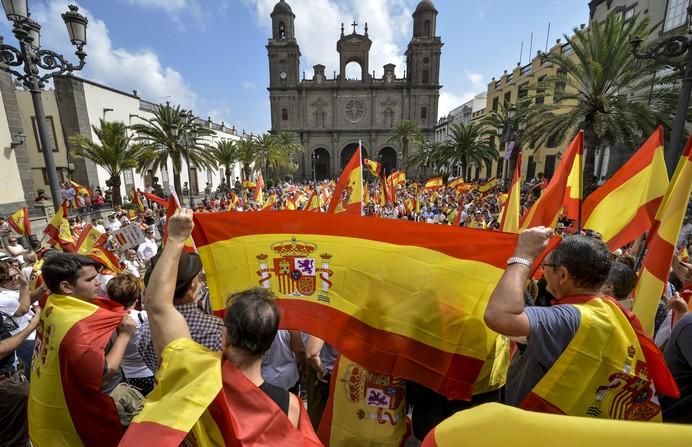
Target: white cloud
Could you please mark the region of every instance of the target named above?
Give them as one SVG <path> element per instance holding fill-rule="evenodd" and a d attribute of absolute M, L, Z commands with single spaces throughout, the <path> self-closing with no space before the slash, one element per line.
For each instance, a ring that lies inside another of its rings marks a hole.
<path fill-rule="evenodd" d="M 257 86 L 253 83 L 248 81 L 244 81 L 243 83 L 242 81 L 241 87 L 245 90 L 254 90 L 256 87 Z"/>
<path fill-rule="evenodd" d="M 472 83 L 472 87 L 476 90 L 485 90 L 486 86 L 482 74 L 478 73 L 468 72 L 470 71 L 466 70 L 464 72 L 466 78 Z"/>
<path fill-rule="evenodd" d="M 195 108 L 197 96 L 179 72 L 172 68 L 163 66 L 154 51 L 144 49 L 135 51 L 114 47 L 105 22 L 92 15 L 88 10 L 80 7 L 80 12 L 89 19 L 87 34 L 88 43 L 84 50 L 88 53 L 85 70 L 74 74 L 129 92 L 135 89 L 142 98 L 156 102 L 161 102 L 167 99 L 186 108 Z M 65 26 L 60 16 L 66 9 L 64 1 L 52 0 L 47 4 L 37 3 L 31 12 L 37 21 L 42 24 L 42 42 L 52 49 L 63 54 L 74 63 L 77 59 L 73 56 L 74 48 L 70 46 Z"/>
<path fill-rule="evenodd" d="M 446 91 L 441 91 L 438 103 L 438 117 L 443 117 L 447 115 L 451 110 L 463 104 L 471 99 L 475 96 L 474 93 L 469 92 L 465 92 L 461 95 L 457 95 Z"/>
<path fill-rule="evenodd" d="M 326 65 L 325 74 L 330 78 L 335 70 L 339 70 L 339 62 L 335 44 L 340 37 L 340 28 L 343 21 L 346 35 L 353 31 L 349 24 L 355 20 L 358 24 L 357 31 L 362 34 L 365 22 L 368 24 L 369 38 L 373 41 L 369 56 L 369 73 L 375 70 L 377 78 L 383 75 L 383 64 L 395 63 L 397 75 L 402 76 L 405 69 L 405 59 L 403 53 L 412 33 L 412 12 L 405 0 L 346 0 L 337 2 L 336 0 L 288 0 L 295 15 L 295 32 L 302 54 L 302 70 L 306 70 L 306 78 L 312 78 L 311 67 L 316 64 Z M 271 13 L 278 0 L 242 0 L 254 8 L 258 23 L 269 38 L 271 34 Z"/>

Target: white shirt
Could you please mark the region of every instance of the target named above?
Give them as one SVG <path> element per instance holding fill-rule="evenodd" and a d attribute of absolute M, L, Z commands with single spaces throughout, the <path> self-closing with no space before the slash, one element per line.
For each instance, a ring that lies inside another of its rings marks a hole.
<path fill-rule="evenodd" d="M 142 261 L 148 261 L 152 258 L 157 254 L 158 248 L 156 243 L 154 239 L 146 238 L 144 242 L 140 244 L 137 250 L 137 254 Z"/>
<path fill-rule="evenodd" d="M 106 231 L 106 230 L 103 225 L 99 224 L 98 224 L 93 227 L 95 228 L 102 233 L 105 233 Z"/>
<path fill-rule="evenodd" d="M 128 311 L 130 316 L 134 321 L 136 326 L 136 331 L 134 336 L 130 337 L 121 362 L 121 367 L 126 378 L 137 378 L 150 377 L 154 375 L 152 371 L 146 367 L 142 358 L 138 351 L 137 346 L 139 339 L 140 328 L 144 321 L 147 321 L 147 315 L 145 311 L 138 311 L 133 309 Z"/>
<path fill-rule="evenodd" d="M 19 299 L 20 293 L 18 290 L 12 290 L 0 288 L 0 310 L 11 317 L 18 326 L 17 330 L 11 331 L 11 335 L 15 335 L 26 327 L 34 316 L 34 312 L 30 310 L 25 314 L 16 318 L 14 314 L 20 307 Z M 35 339 L 35 330 L 26 338 L 30 340 Z"/>
<path fill-rule="evenodd" d="M 109 220 L 107 227 L 111 232 L 114 232 L 120 229 L 121 227 L 121 223 L 117 220 Z"/>

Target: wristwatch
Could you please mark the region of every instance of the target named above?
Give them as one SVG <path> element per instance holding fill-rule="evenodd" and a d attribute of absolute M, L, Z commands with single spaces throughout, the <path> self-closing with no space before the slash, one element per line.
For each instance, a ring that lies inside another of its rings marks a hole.
<path fill-rule="evenodd" d="M 506 263 L 509 267 L 509 265 L 517 264 L 521 264 L 531 268 L 533 267 L 533 263 L 531 260 L 524 258 L 516 256 L 513 256 L 508 259 Z"/>

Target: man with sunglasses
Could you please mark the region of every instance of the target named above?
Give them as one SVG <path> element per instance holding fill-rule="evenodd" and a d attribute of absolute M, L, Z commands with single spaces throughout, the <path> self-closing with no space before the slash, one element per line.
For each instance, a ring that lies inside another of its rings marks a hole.
<path fill-rule="evenodd" d="M 489 328 L 506 336 L 526 339 L 527 346 L 522 356 L 510 367 L 506 396 L 507 403 L 529 410 L 569 415 L 645 421 L 661 419 L 660 407 L 655 397 L 656 391 L 673 396 L 679 392 L 659 350 L 644 333 L 636 317 L 621 307 L 614 299 L 600 292 L 610 270 L 611 258 L 607 246 L 599 239 L 578 235 L 565 238 L 546 256 L 542 265 L 548 290 L 555 298 L 555 305 L 548 307 L 524 307 L 524 288 L 533 271 L 533 264 L 548 244 L 553 232 L 551 228 L 535 227 L 520 233 L 514 256 L 508 259 L 506 269 L 491 296 L 485 314 L 485 321 Z"/>

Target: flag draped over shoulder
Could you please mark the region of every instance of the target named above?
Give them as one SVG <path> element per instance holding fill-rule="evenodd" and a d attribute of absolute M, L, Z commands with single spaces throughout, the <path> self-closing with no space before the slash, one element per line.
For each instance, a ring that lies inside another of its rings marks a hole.
<path fill-rule="evenodd" d="M 112 301 L 99 299 L 88 302 L 76 298 L 53 294 L 48 299 L 41 315 L 41 322 L 38 328 L 32 371 L 28 405 L 29 435 L 34 446 L 117 446 L 123 432 L 113 399 L 101 391 L 104 369 L 105 347 L 126 313 L 120 304 Z"/>
<path fill-rule="evenodd" d="M 672 179 L 665 196 L 658 209 L 653 226 L 649 233 L 647 241 L 647 251 L 642 263 L 642 268 L 636 289 L 633 310 L 640 320 L 645 330 L 649 333 L 653 333 L 655 315 L 666 285 L 675 248 L 692 190 L 692 137 L 690 137 Z"/>
<path fill-rule="evenodd" d="M 351 215 L 362 215 L 363 193 L 361 146 L 359 145 L 350 160 L 344 168 L 332 196 L 329 206 L 328 213 L 345 213 Z"/>
<path fill-rule="evenodd" d="M 483 316 L 488 299 L 502 273 L 516 243 L 516 235 L 496 232 L 482 232 L 445 226 L 379 219 L 363 219 L 353 216 L 278 211 L 274 213 L 242 213 L 234 215 L 207 213 L 196 214 L 193 235 L 205 268 L 214 312 L 223 313 L 228 293 L 259 285 L 275 292 L 283 309 L 282 327 L 308 332 L 323 339 L 354 361 L 375 372 L 413 380 L 452 398 L 469 399 L 474 382 L 490 351 L 494 349 L 497 336 L 484 325 Z"/>
<path fill-rule="evenodd" d="M 51 242 L 56 248 L 65 252 L 75 252 L 75 247 L 74 240 L 67 217 L 67 201 L 64 201 L 60 207 L 56 212 L 44 230 L 44 233 L 49 236 Z"/>
<path fill-rule="evenodd" d="M 584 228 L 599 232 L 610 249 L 614 250 L 638 238 L 652 226 L 655 215 L 668 186 L 668 180 L 663 151 L 663 129 L 661 125 L 627 162 L 608 180 L 600 187 L 586 198 L 583 205 L 583 214 Z"/>
<path fill-rule="evenodd" d="M 308 416 L 302 404 L 298 428 L 294 427 L 276 404 L 236 368 L 226 361 L 222 364 L 221 353 L 210 351 L 189 339 L 178 339 L 170 343 L 162 352 L 162 362 L 156 376 L 157 385 L 147 398 L 143 409 L 133 420 L 121 442 L 119 447 L 139 447 L 145 445 L 161 447 L 178 447 L 189 432 L 195 445 L 199 447 L 273 445 L 316 447 L 321 445 L 310 423 Z"/>
<path fill-rule="evenodd" d="M 426 437 L 422 447 L 455 447 L 459 446 L 472 447 L 499 446 L 526 447 L 551 447 L 558 444 L 562 447 L 600 446 L 605 445 L 639 447 L 658 445 L 669 447 L 686 447 L 692 437 L 692 429 L 689 425 L 647 423 L 550 414 L 527 411 L 497 403 L 489 403 L 467 410 L 458 412 L 435 427 Z M 540 437 L 535 436 L 537 432 L 541 433 Z"/>
<path fill-rule="evenodd" d="M 398 378 L 369 371 L 341 354 L 333 367 L 329 396 L 319 427 L 318 434 L 325 447 L 349 447 L 353 446 L 374 447 L 401 447 L 407 432 L 406 382 Z"/>
<path fill-rule="evenodd" d="M 27 207 L 23 207 L 11 215 L 10 215 L 8 219 L 8 223 L 16 233 L 27 237 L 31 235 L 31 231 L 30 224 Z"/>
<path fill-rule="evenodd" d="M 562 210 L 567 188 L 567 182 L 578 154 L 583 153 L 583 131 L 579 131 L 566 150 L 558 167 L 550 182 L 541 195 L 535 202 L 521 222 L 521 229 L 523 229 L 539 226 L 554 227 L 556 224 Z"/>
<path fill-rule="evenodd" d="M 519 153 L 508 195 L 503 208 L 501 220 L 501 231 L 515 233 L 519 233 L 519 217 L 521 205 L 520 206 L 521 186 L 520 180 L 521 164 L 521 153 Z"/>

